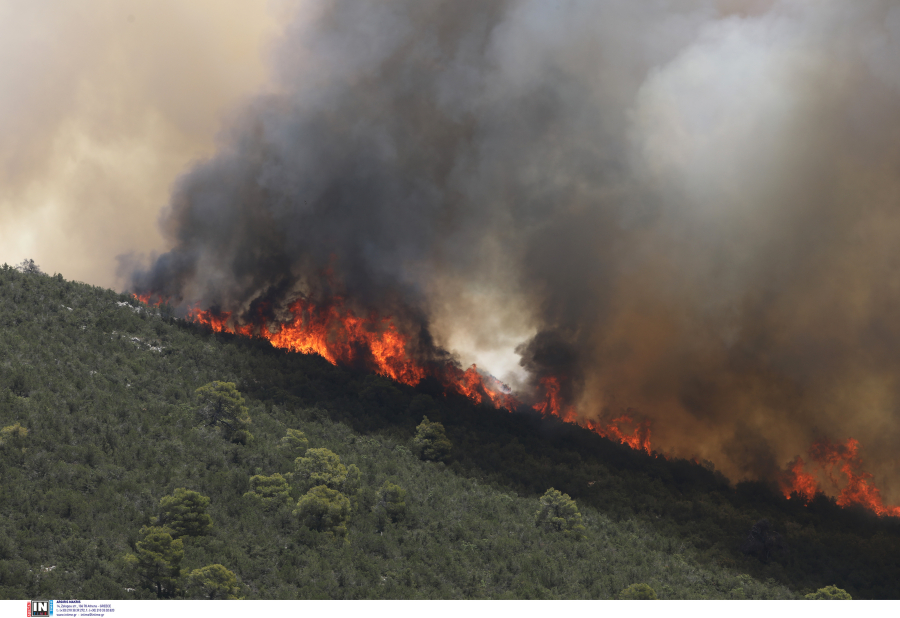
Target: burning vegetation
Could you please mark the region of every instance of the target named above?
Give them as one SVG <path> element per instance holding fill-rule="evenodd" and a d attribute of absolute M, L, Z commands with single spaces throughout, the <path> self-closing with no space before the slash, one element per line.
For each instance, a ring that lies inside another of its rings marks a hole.
<path fill-rule="evenodd" d="M 462 395 L 477 404 L 486 404 L 513 412 L 526 405 L 501 382 L 473 365 L 464 370 L 451 359 L 417 360 L 409 351 L 415 348 L 413 336 L 399 330 L 390 316 L 382 317 L 373 313 L 359 318 L 339 295 L 326 303 L 315 303 L 306 299 L 299 299 L 288 305 L 292 320 L 274 321 L 265 316 L 265 305 L 258 305 L 254 321 L 240 321 L 231 313 L 193 307 L 187 311 L 187 320 L 209 327 L 213 331 L 266 339 L 275 347 L 305 354 L 316 354 L 335 365 L 360 367 L 409 386 L 416 386 L 428 377 L 438 381 L 446 394 Z M 870 473 L 863 470 L 858 441 L 851 438 L 844 444 L 818 440 L 809 448 L 810 468 L 802 457 L 796 457 L 779 476 L 778 481 L 785 498 L 811 502 L 817 493 L 826 493 L 826 488 L 838 491 L 837 504 L 843 506 L 860 505 L 881 516 L 900 516 L 900 506 L 885 506 Z M 567 402 L 563 393 L 567 378 L 558 376 L 545 376 L 540 378 L 530 407 L 542 415 L 575 424 L 634 449 L 651 454 L 651 420 L 634 420 L 632 410 L 605 422 L 586 419 L 577 412 L 575 405 Z M 165 300 L 154 294 L 145 293 L 134 296 L 145 303 L 162 304 Z M 846 484 L 842 488 L 836 472 L 844 474 Z M 819 478 L 827 479 L 827 485 L 820 484 Z"/>
<path fill-rule="evenodd" d="M 853 505 L 863 506 L 881 516 L 889 516 L 900 517 L 900 506 L 886 506 L 883 502 L 879 490 L 872 482 L 872 475 L 862 468 L 862 461 L 859 455 L 859 442 L 851 437 L 845 444 L 836 444 L 824 439 L 813 443 L 808 453 L 812 463 L 808 471 L 805 461 L 799 456 L 790 464 L 780 480 L 781 490 L 788 499 L 797 498 L 809 503 L 817 493 L 825 493 L 817 478 L 825 476 L 831 489 L 839 489 L 837 504 L 845 507 Z M 838 471 L 844 475 L 846 484 L 841 488 L 841 483 L 834 473 Z"/>
<path fill-rule="evenodd" d="M 259 305 L 252 321 L 240 321 L 231 313 L 193 307 L 187 311 L 186 319 L 206 326 L 214 331 L 266 339 L 275 347 L 305 354 L 316 354 L 335 365 L 360 367 L 409 386 L 416 386 L 428 377 L 438 381 L 446 394 L 462 395 L 477 404 L 485 404 L 512 412 L 524 405 L 502 382 L 473 365 L 464 370 L 454 360 L 443 358 L 430 350 L 430 360 L 417 360 L 409 351 L 422 346 L 413 344 L 413 336 L 401 331 L 390 317 L 381 317 L 374 313 L 362 318 L 348 307 L 345 298 L 338 296 L 325 303 L 315 303 L 305 299 L 297 299 L 288 306 L 292 319 L 285 321 L 274 321 L 266 317 L 266 304 Z M 651 453 L 649 420 L 635 422 L 629 412 L 605 423 L 583 419 L 576 413 L 574 405 L 566 403 L 561 393 L 561 383 L 566 379 L 548 375 L 540 380 L 531 408 L 543 415 L 556 417 L 566 422 L 578 424 L 602 436 L 619 442 L 635 449 Z M 166 300 L 154 294 L 144 293 L 134 296 L 144 303 L 161 304 Z"/>
<path fill-rule="evenodd" d="M 635 12 L 634 3 L 613 1 L 543 7 L 542 3 L 405 0 L 389 6 L 322 2 L 292 19 L 274 53 L 273 83 L 229 116 L 215 154 L 193 165 L 176 181 L 162 223 L 168 249 L 149 260 L 132 255 L 122 262 L 129 289 L 156 293 L 193 310 L 188 317 L 213 329 L 268 339 L 273 345 L 379 373 L 404 384 L 436 383 L 445 392 L 510 411 L 524 409 L 579 425 L 642 452 L 709 460 L 729 479 L 774 479 L 806 501 L 820 491 L 889 515 L 898 495 L 895 446 L 900 436 L 900 328 L 895 318 L 900 296 L 896 281 L 900 227 L 897 134 L 883 129 L 900 124 L 894 48 L 859 42 L 896 40 L 889 2 L 858 10 L 808 4 L 737 2 L 733 11 L 709 12 L 686 0 Z M 528 376 L 514 394 L 478 367 L 458 364 L 431 339 L 472 341 L 458 346 L 481 366 L 501 354 L 509 363 L 497 375 Z M 822 426 L 833 440 L 853 436 L 866 446 L 866 470 L 849 442 L 805 452 Z"/>

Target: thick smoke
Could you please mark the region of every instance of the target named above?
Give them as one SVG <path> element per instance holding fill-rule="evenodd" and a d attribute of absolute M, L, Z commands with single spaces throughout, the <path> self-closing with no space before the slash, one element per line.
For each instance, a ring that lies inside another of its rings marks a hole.
<path fill-rule="evenodd" d="M 864 459 L 889 500 L 899 500 L 898 468 L 900 344 L 900 209 L 900 8 L 887 0 L 851 4 L 834 0 L 513 2 L 413 0 L 387 3 L 319 3 L 292 22 L 276 53 L 276 85 L 245 108 L 223 132 L 216 156 L 192 168 L 177 184 L 163 225 L 172 249 L 133 277 L 133 288 L 241 313 L 262 299 L 277 313 L 293 296 L 346 294 L 357 306 L 404 316 L 445 344 L 464 331 L 479 347 L 517 349 L 532 384 L 547 374 L 565 377 L 566 395 L 584 417 L 598 418 L 633 408 L 654 421 L 654 447 L 711 460 L 734 479 L 772 474 L 819 437 L 860 439 Z"/>

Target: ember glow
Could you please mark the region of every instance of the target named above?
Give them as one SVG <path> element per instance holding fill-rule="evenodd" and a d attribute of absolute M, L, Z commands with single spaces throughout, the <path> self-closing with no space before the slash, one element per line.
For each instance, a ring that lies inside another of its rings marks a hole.
<path fill-rule="evenodd" d="M 374 314 L 361 318 L 347 307 L 344 298 L 336 297 L 329 302 L 318 304 L 302 299 L 295 300 L 288 308 L 293 316 L 290 321 L 271 323 L 258 311 L 253 323 L 239 323 L 230 312 L 220 312 L 194 307 L 188 311 L 187 319 L 206 326 L 215 332 L 225 332 L 243 336 L 266 338 L 273 346 L 305 354 L 316 354 L 335 365 L 360 366 L 401 383 L 414 386 L 427 377 L 435 377 L 448 393 L 461 394 L 477 404 L 483 403 L 512 412 L 522 405 L 503 383 L 492 376 L 483 374 L 473 365 L 464 370 L 454 363 L 416 362 L 409 353 L 410 337 L 400 332 L 390 317 L 380 317 Z M 577 424 L 611 440 L 617 441 L 634 449 L 650 453 L 650 420 L 634 422 L 628 413 L 605 424 L 580 418 L 573 406 L 564 404 L 560 395 L 560 378 L 549 376 L 540 381 L 541 395 L 540 402 L 531 406 L 543 416 L 559 418 L 565 422 Z M 141 293 L 133 296 L 145 304 L 159 305 L 168 300 L 152 293 Z"/>
<path fill-rule="evenodd" d="M 410 337 L 399 331 L 390 317 L 382 317 L 372 314 L 361 318 L 347 307 L 343 298 L 337 297 L 328 303 L 318 304 L 302 299 L 295 301 L 288 307 L 293 317 L 290 321 L 271 324 L 261 315 L 256 318 L 255 323 L 237 324 L 230 312 L 217 312 L 195 308 L 189 312 L 188 319 L 209 327 L 214 331 L 266 338 L 273 346 L 305 354 L 317 354 L 335 365 L 360 366 L 401 383 L 414 386 L 429 376 L 438 379 L 447 392 L 460 394 L 478 403 L 489 403 L 496 407 L 512 411 L 520 404 L 497 379 L 480 373 L 474 365 L 465 370 L 451 363 L 418 362 L 409 353 Z"/>
<path fill-rule="evenodd" d="M 474 364 L 466 370 L 451 362 L 418 362 L 410 353 L 410 337 L 399 330 L 390 317 L 381 317 L 373 313 L 361 318 L 347 307 L 343 297 L 335 297 L 329 302 L 317 304 L 305 299 L 296 300 L 288 306 L 293 318 L 288 321 L 271 322 L 259 311 L 252 322 L 239 323 L 231 313 L 191 308 L 186 319 L 206 326 L 214 331 L 267 339 L 273 346 L 305 354 L 317 354 L 335 365 L 360 366 L 401 383 L 415 386 L 427 377 L 433 377 L 444 387 L 445 392 L 463 395 L 477 404 L 483 403 L 512 412 L 523 404 L 500 380 L 479 371 Z M 852 438 L 843 444 L 820 439 L 808 449 L 812 467 L 808 470 L 806 461 L 798 456 L 788 466 L 779 479 L 782 492 L 789 500 L 795 495 L 808 504 L 817 493 L 824 492 L 817 478 L 827 478 L 832 488 L 841 490 L 836 500 L 839 506 L 860 505 L 881 516 L 900 516 L 900 506 L 885 506 L 877 487 L 871 484 L 872 475 L 862 469 L 858 441 Z M 606 438 L 651 455 L 651 420 L 634 420 L 632 409 L 607 422 L 586 419 L 577 413 L 574 405 L 566 403 L 563 395 L 564 377 L 546 376 L 539 380 L 539 399 L 531 407 L 545 417 L 555 417 L 565 422 L 576 424 Z M 134 294 L 144 304 L 160 305 L 168 301 L 154 293 Z M 844 475 L 846 484 L 842 487 L 835 475 L 836 470 Z"/>
<path fill-rule="evenodd" d="M 636 450 L 642 450 L 649 454 L 652 452 L 650 441 L 651 432 L 650 428 L 651 420 L 646 420 L 635 422 L 630 413 L 626 413 L 604 424 L 599 421 L 593 421 L 582 418 L 576 411 L 574 406 L 565 404 L 561 395 L 561 381 L 559 377 L 549 376 L 540 379 L 540 385 L 544 393 L 542 400 L 532 406 L 535 410 L 546 416 L 555 416 L 566 422 L 577 424 L 604 437 L 624 444 Z"/>
<path fill-rule="evenodd" d="M 792 462 L 781 480 L 781 490 L 789 500 L 795 493 L 808 504 L 816 493 L 823 491 L 817 480 L 817 476 L 825 476 L 833 487 L 839 488 L 841 484 L 834 474 L 838 469 L 844 476 L 846 484 L 841 488 L 837 498 L 837 504 L 844 507 L 858 504 L 882 516 L 893 516 L 900 517 L 900 506 L 886 506 L 883 502 L 878 488 L 871 484 L 872 475 L 862 469 L 862 461 L 859 455 L 859 442 L 852 438 L 843 444 L 835 444 L 825 440 L 816 441 L 809 449 L 809 455 L 813 462 L 812 471 L 807 471 L 804 460 L 798 457 Z"/>

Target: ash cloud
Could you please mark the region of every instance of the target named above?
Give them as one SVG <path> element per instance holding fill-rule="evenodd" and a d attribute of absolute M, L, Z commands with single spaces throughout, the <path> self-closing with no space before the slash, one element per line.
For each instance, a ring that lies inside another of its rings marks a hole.
<path fill-rule="evenodd" d="M 176 185 L 162 228 L 172 249 L 133 276 L 133 288 L 240 312 L 262 298 L 281 308 L 292 296 L 346 293 L 358 306 L 403 315 L 444 342 L 454 330 L 475 331 L 501 313 L 507 332 L 535 334 L 518 349 L 531 381 L 562 371 L 571 374 L 569 398 L 583 415 L 595 418 L 634 407 L 653 421 L 653 445 L 678 455 L 707 458 L 733 479 L 773 475 L 772 468 L 805 451 L 816 433 L 860 439 L 864 459 L 890 501 L 900 499 L 897 475 L 900 286 L 897 282 L 900 184 L 900 9 L 889 2 L 719 1 L 481 2 L 419 1 L 372 4 L 318 3 L 294 19 L 275 51 L 276 86 L 247 105 L 222 132 L 216 155 L 190 169 Z M 452 291 L 467 286 L 488 293 L 456 301 Z"/>

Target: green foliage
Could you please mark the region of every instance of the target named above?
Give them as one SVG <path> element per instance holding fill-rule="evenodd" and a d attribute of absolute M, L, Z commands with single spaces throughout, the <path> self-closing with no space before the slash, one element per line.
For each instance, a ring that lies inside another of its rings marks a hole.
<path fill-rule="evenodd" d="M 157 522 L 171 530 L 173 537 L 178 538 L 185 536 L 202 536 L 209 533 L 212 528 L 212 518 L 205 512 L 210 503 L 210 498 L 204 496 L 197 492 L 182 487 L 175 490 L 173 495 L 163 497 L 159 503 L 161 514 Z"/>
<path fill-rule="evenodd" d="M 386 522 L 397 522 L 403 519 L 406 513 L 406 490 L 398 485 L 386 480 L 382 485 L 377 494 L 376 499 L 376 503 L 373 509 L 379 521 L 379 528 L 383 529 Z"/>
<path fill-rule="evenodd" d="M 283 475 L 277 473 L 271 476 L 255 475 L 250 478 L 250 483 L 251 491 L 244 494 L 244 497 L 264 508 L 270 510 L 286 505 L 290 500 L 290 487 Z"/>
<path fill-rule="evenodd" d="M 577 507 L 575 501 L 568 495 L 550 487 L 540 499 L 540 507 L 536 514 L 535 523 L 541 529 L 554 532 L 563 532 L 576 538 L 583 536 L 585 528 L 582 522 L 582 516 Z"/>
<path fill-rule="evenodd" d="M 344 480 L 341 484 L 340 491 L 348 496 L 353 496 L 360 490 L 361 482 L 361 473 L 359 467 L 354 464 L 350 464 L 347 468 L 346 476 Z"/>
<path fill-rule="evenodd" d="M 228 600 L 243 599 L 244 597 L 240 596 L 241 586 L 235 574 L 220 564 L 214 564 L 191 571 L 187 578 L 188 583 L 187 590 L 190 598 L 209 600 L 224 599 Z"/>
<path fill-rule="evenodd" d="M 413 451 L 420 459 L 428 461 L 449 461 L 452 445 L 446 434 L 445 428 L 441 423 L 429 421 L 426 415 L 416 429 L 416 434 L 413 440 Z"/>
<path fill-rule="evenodd" d="M 851 595 L 844 590 L 833 585 L 830 585 L 819 589 L 816 592 L 805 595 L 805 599 L 810 600 L 852 600 Z"/>
<path fill-rule="evenodd" d="M 293 513 L 299 520 L 301 524 L 311 529 L 339 537 L 345 537 L 347 533 L 347 524 L 349 520 L 351 507 L 349 499 L 338 491 L 331 489 L 324 485 L 320 485 L 313 488 L 298 500 L 297 508 Z"/>
<path fill-rule="evenodd" d="M 305 488 L 320 485 L 324 485 L 332 489 L 339 490 L 347 479 L 348 469 L 341 463 L 338 455 L 326 448 L 308 449 L 304 457 L 298 457 L 295 461 L 295 467 L 296 473 L 295 478 L 299 479 Z"/>
<path fill-rule="evenodd" d="M 0 430 L 0 446 L 7 446 L 13 448 L 23 449 L 27 443 L 28 430 L 17 422 L 15 424 L 4 427 Z"/>
<path fill-rule="evenodd" d="M 281 439 L 279 446 L 287 450 L 293 454 L 301 454 L 306 452 L 309 442 L 304 433 L 300 430 L 288 428 L 286 435 Z"/>
<path fill-rule="evenodd" d="M 657 594 L 647 583 L 637 583 L 631 585 L 624 589 L 619 594 L 619 598 L 623 600 L 657 600 Z"/>
<path fill-rule="evenodd" d="M 247 428 L 251 421 L 248 410 L 240 393 L 233 382 L 214 381 L 200 387 L 195 391 L 199 404 L 196 414 L 203 424 L 210 426 L 217 426 L 223 429 L 226 436 L 233 442 L 245 445 L 253 439 Z"/>
<path fill-rule="evenodd" d="M 661 599 L 791 599 L 833 583 L 857 598 L 895 599 L 900 595 L 900 520 L 839 507 L 823 496 L 808 507 L 752 482 L 731 486 L 709 469 L 684 460 L 650 457 L 571 425 L 471 404 L 463 398 L 439 394 L 333 366 L 320 357 L 275 350 L 265 341 L 220 333 L 173 318 L 171 309 L 145 306 L 129 296 L 59 278 L 28 275 L 0 266 L 0 425 L 28 427 L 27 449 L 0 448 L 0 598 L 155 598 L 199 595 L 187 574 L 212 564 L 226 565 L 243 584 L 239 596 L 256 599 L 531 599 L 613 599 L 632 582 L 647 582 Z M 349 498 L 355 509 L 345 524 L 350 543 L 336 543 L 298 523 L 289 507 L 270 509 L 248 506 L 252 476 L 279 472 L 287 479 L 298 452 L 279 446 L 289 427 L 302 432 L 311 443 L 339 454 L 348 476 L 336 489 L 348 490 L 353 465 L 359 470 L 359 490 Z M 186 486 L 212 498 L 206 510 L 216 525 L 203 537 L 183 537 L 179 576 L 170 570 L 164 587 L 137 573 L 139 529 L 158 513 L 159 497 Z M 197 426 L 195 389 L 216 380 L 238 383 L 256 436 L 250 449 Z M 535 526 L 534 504 L 549 486 L 576 499 L 585 529 L 582 541 Z M 438 466 L 421 462 L 406 447 L 425 414 L 441 421 L 454 445 L 452 464 Z M 739 552 L 750 524 L 765 517 L 782 532 L 791 554 L 764 562 Z M 407 490 L 405 516 L 394 526 L 378 515 L 379 490 L 387 480 Z"/>
<path fill-rule="evenodd" d="M 143 527 L 140 532 L 144 539 L 136 543 L 136 554 L 130 554 L 126 556 L 126 561 L 147 584 L 153 587 L 160 596 L 171 596 L 176 592 L 176 588 L 180 574 L 180 564 L 184 556 L 183 543 L 181 539 L 173 539 L 170 529 L 162 527 Z"/>

